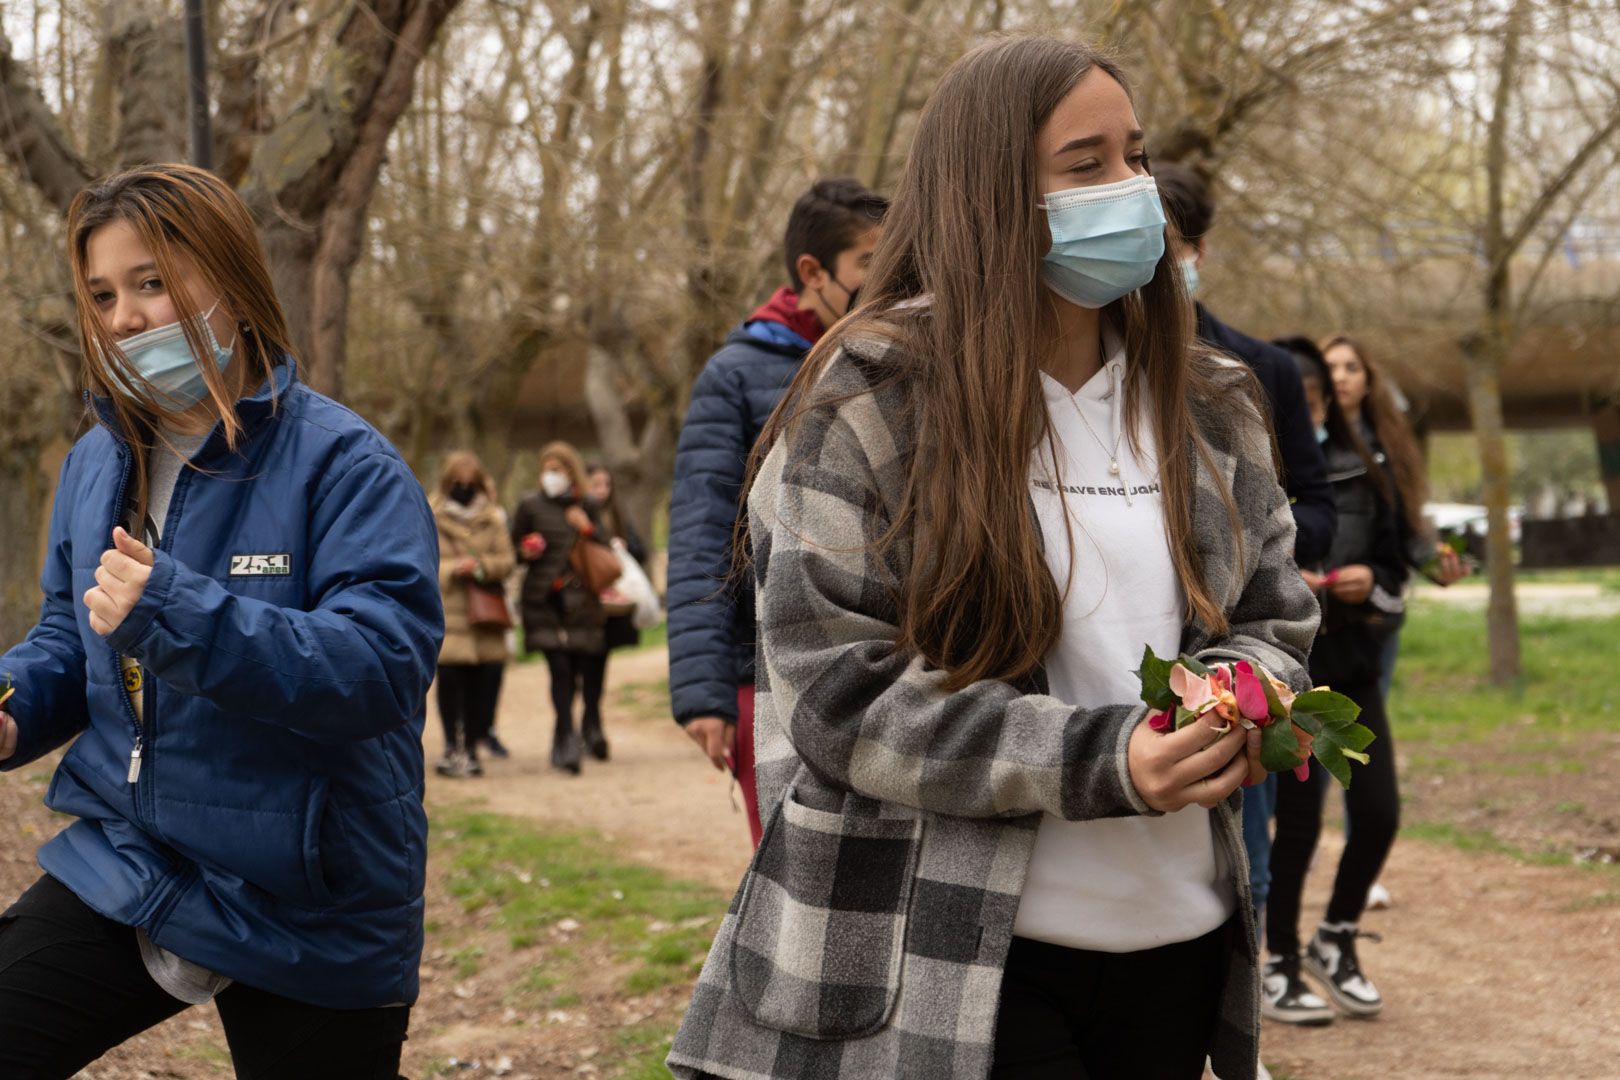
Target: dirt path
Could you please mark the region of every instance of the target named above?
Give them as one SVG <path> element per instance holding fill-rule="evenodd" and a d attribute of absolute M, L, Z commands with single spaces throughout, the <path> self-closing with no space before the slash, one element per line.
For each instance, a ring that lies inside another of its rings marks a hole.
<path fill-rule="evenodd" d="M 623 856 L 731 892 L 747 865 L 751 849 L 740 793 L 731 793 L 730 775 L 715 771 L 669 717 L 666 685 L 667 659 L 662 649 L 615 655 L 611 662 L 604 724 L 613 756 L 606 765 L 589 759 L 577 778 L 549 768 L 548 760 L 552 729 L 548 681 L 543 663 L 513 665 L 508 668 L 495 728 L 513 756 L 506 761 L 484 759 L 484 778 L 447 780 L 429 772 L 428 804 L 468 804 L 560 827 L 598 831 Z M 438 760 L 444 744 L 431 703 L 426 746 L 430 761 Z"/>
<path fill-rule="evenodd" d="M 1362 959 L 1389 1001 L 1384 1018 L 1370 1022 L 1341 1021 L 1323 1030 L 1265 1026 L 1262 1054 L 1278 1076 L 1301 1080 L 1620 1080 L 1620 871 L 1543 866 L 1406 839 L 1397 845 L 1383 879 L 1397 902 L 1393 910 L 1368 914 L 1365 928 L 1384 934 L 1384 943 L 1365 943 Z M 662 652 L 614 657 L 608 727 L 615 759 L 571 779 L 545 765 L 549 741 L 545 669 L 538 663 L 511 667 L 498 727 L 515 754 L 478 781 L 429 780 L 430 807 L 479 806 L 548 826 L 597 831 L 620 855 L 729 891 L 746 865 L 749 847 L 744 819 L 728 800 L 728 786 L 668 719 Z M 557 988 L 584 993 L 584 1003 L 561 1013 L 508 1004 L 509 987 L 532 958 L 502 953 L 493 929 L 485 969 L 472 979 L 459 978 L 439 936 L 430 942 L 406 1073 L 420 1077 L 425 1062 L 459 1053 L 493 1063 L 504 1055 L 516 1062 L 510 1080 L 600 1076 L 588 1055 L 611 1042 L 618 1027 L 649 1021 L 670 1026 L 686 997 L 678 985 L 643 999 L 623 999 L 588 986 Z M 83 1080 L 213 1080 L 229 1075 L 215 1011 L 199 1008 L 137 1038 L 85 1071 Z M 32 851 L 63 823 L 39 805 L 52 761 L 0 777 L 0 818 L 10 823 L 11 842 L 0 848 L 0 892 L 8 901 L 38 874 Z M 488 922 L 485 913 L 468 914 L 437 884 L 430 886 L 429 920 L 465 933 Z M 1319 915 L 1339 843 L 1331 833 L 1306 900 L 1307 920 Z M 428 752 L 438 755 L 437 721 L 430 717 Z M 442 864 L 429 873 L 442 884 Z"/>
<path fill-rule="evenodd" d="M 1515 594 L 1521 616 L 1604 617 L 1620 614 L 1620 593 L 1605 591 L 1600 584 L 1576 582 L 1527 582 L 1516 584 Z M 1421 582 L 1414 589 L 1419 602 L 1451 607 L 1484 610 L 1490 594 L 1486 585 L 1482 580 L 1473 579 L 1455 584 L 1448 588 L 1440 588 Z"/>
<path fill-rule="evenodd" d="M 1572 1080 L 1620 1080 L 1620 873 L 1531 865 L 1496 855 L 1470 853 L 1409 840 L 1397 845 L 1383 879 L 1396 898 L 1393 910 L 1368 914 L 1364 925 L 1386 939 L 1363 944 L 1364 965 L 1387 997 L 1386 1014 L 1372 1022 L 1341 1021 L 1324 1029 L 1299 1029 L 1267 1023 L 1262 1033 L 1263 1057 L 1277 1073 L 1301 1080 L 1505 1080 L 1531 1076 Z M 615 759 L 572 779 L 553 773 L 543 763 L 549 740 L 544 669 L 535 664 L 510 668 L 498 728 L 515 753 L 478 781 L 429 780 L 431 802 L 479 800 L 491 809 L 549 824 L 597 829 L 624 855 L 730 890 L 747 863 L 748 843 L 744 820 L 728 803 L 726 785 L 667 718 L 661 651 L 615 657 L 609 681 L 620 704 L 607 720 Z M 1329 835 L 1310 885 L 1306 918 L 1319 917 L 1340 843 L 1336 833 Z"/>

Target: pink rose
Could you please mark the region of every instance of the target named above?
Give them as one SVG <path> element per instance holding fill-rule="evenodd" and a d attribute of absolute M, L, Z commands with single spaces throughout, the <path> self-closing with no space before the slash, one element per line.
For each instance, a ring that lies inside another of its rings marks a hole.
<path fill-rule="evenodd" d="M 1163 732 L 1171 728 L 1173 720 L 1173 714 L 1170 710 L 1150 713 L 1146 721 L 1151 730 Z"/>
<path fill-rule="evenodd" d="M 1176 664 L 1172 668 L 1168 681 L 1169 687 L 1179 698 L 1183 707 L 1192 712 L 1196 712 L 1215 696 L 1215 690 L 1207 677 L 1198 675 L 1181 664 Z"/>
<path fill-rule="evenodd" d="M 1269 704 L 1263 688 L 1251 665 L 1246 661 L 1239 661 L 1235 667 L 1235 694 L 1238 706 L 1243 716 L 1253 722 L 1262 723 L 1270 720 Z"/>

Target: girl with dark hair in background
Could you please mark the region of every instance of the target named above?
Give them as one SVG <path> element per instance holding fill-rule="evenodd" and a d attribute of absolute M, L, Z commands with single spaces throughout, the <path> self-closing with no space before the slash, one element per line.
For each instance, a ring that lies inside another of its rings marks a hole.
<path fill-rule="evenodd" d="M 1239 783 L 1259 777 L 1257 737 L 1194 723 L 1170 734 L 1150 729 L 1133 672 L 1145 650 L 1251 660 L 1298 688 L 1318 612 L 1292 561 L 1294 528 L 1248 370 L 1195 349 L 1191 313 L 1123 72 L 1101 53 L 1066 41 L 1028 37 L 986 44 L 952 65 L 925 107 L 858 309 L 815 347 L 762 437 L 746 506 L 758 595 L 757 781 L 765 835 L 715 941 L 668 1062 L 677 1076 L 1015 1078 L 1098 1076 L 1197 1080 L 1209 1055 L 1224 1080 L 1253 1080 L 1257 1066 L 1256 946 L 1237 808 Z"/>
<path fill-rule="evenodd" d="M 442 633 L 434 523 L 419 483 L 391 445 L 355 414 L 299 383 L 288 332 L 250 212 L 214 174 L 184 165 L 154 165 L 119 174 L 83 189 L 69 209 L 67 231 L 86 384 L 98 424 L 68 454 L 54 500 L 39 624 L 0 660 L 16 691 L 0 719 L 0 769 L 21 768 L 78 736 L 57 767 L 46 804 L 75 820 L 38 851 L 45 874 L 0 917 L 0 1075 L 21 1080 L 69 1077 L 116 1045 L 195 1004 L 216 1001 L 237 1076 L 394 1080 L 419 980 L 427 824 L 422 805 L 424 703 Z"/>
<path fill-rule="evenodd" d="M 1422 499 L 1421 466 L 1403 416 L 1359 362 L 1334 368 L 1307 338 L 1279 341 L 1294 354 L 1304 381 L 1313 420 L 1326 454 L 1337 503 L 1338 525 L 1326 565 L 1300 571 L 1311 588 L 1321 596 L 1324 617 L 1309 661 L 1313 683 L 1330 685 L 1361 705 L 1360 722 L 1375 732 L 1377 750 L 1345 794 L 1347 838 L 1326 915 L 1301 955 L 1298 927 L 1304 879 L 1320 833 L 1327 774 L 1313 761 L 1310 781 L 1279 783 L 1272 857 L 1272 886 L 1266 912 L 1266 936 L 1271 957 L 1265 968 L 1264 1014 L 1279 1021 L 1304 1024 L 1330 1023 L 1334 1012 L 1300 977 L 1307 970 L 1320 982 L 1335 1007 L 1354 1018 L 1380 1013 L 1383 997 L 1361 970 L 1357 946 L 1367 896 L 1394 842 L 1400 819 L 1395 754 L 1380 676 L 1385 645 L 1405 617 L 1401 592 L 1407 576 L 1407 541 L 1421 525 L 1421 516 L 1409 512 L 1408 499 Z M 1379 413 L 1400 456 L 1392 463 L 1368 445 L 1364 416 Z"/>
<path fill-rule="evenodd" d="M 597 657 L 588 658 L 584 663 L 598 667 L 584 683 L 595 696 L 595 701 L 587 698 L 583 705 L 585 714 L 596 718 L 595 726 L 586 726 L 585 737 L 588 750 L 601 761 L 609 758 L 609 746 L 601 727 L 601 697 L 604 691 L 609 652 L 618 648 L 633 648 L 640 643 L 640 633 L 634 625 L 630 614 L 609 614 L 605 623 L 604 651 Z M 602 524 L 608 542 L 623 543 L 624 552 L 645 568 L 649 553 L 644 542 L 620 508 L 615 491 L 612 473 L 604 464 L 593 464 L 587 468 L 586 505 Z"/>
<path fill-rule="evenodd" d="M 505 615 L 504 583 L 516 564 L 508 522 L 492 478 L 475 453 L 460 451 L 448 455 L 435 491 L 429 500 L 437 521 L 440 544 L 439 580 L 445 613 L 445 639 L 441 649 L 437 682 L 437 698 L 444 735 L 444 756 L 434 767 L 441 776 L 482 776 L 477 750 L 491 738 L 507 654 L 506 631 L 511 621 L 484 614 L 487 607 L 496 615 Z"/>

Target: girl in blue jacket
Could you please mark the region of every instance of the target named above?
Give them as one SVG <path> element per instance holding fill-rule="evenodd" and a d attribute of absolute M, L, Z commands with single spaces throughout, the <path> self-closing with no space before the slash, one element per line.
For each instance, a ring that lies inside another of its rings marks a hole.
<path fill-rule="evenodd" d="M 16 769 L 70 741 L 45 797 L 49 808 L 77 819 L 38 852 L 45 875 L 0 916 L 0 1074 L 10 1079 L 68 1077 L 118 1043 L 194 1004 L 216 1000 L 239 1077 L 395 1078 L 422 951 L 426 819 L 421 803 L 423 706 L 442 634 L 436 529 L 421 488 L 396 451 L 360 417 L 298 382 L 287 330 L 249 211 L 213 174 L 176 164 L 124 172 L 84 189 L 69 210 L 68 232 L 89 403 L 99 423 L 68 454 L 54 499 L 38 625 L 0 663 L 15 690 L 0 719 L 0 768 Z"/>

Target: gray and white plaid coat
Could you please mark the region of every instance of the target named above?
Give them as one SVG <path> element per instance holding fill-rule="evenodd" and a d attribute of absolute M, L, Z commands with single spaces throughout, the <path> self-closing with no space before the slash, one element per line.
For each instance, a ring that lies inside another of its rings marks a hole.
<path fill-rule="evenodd" d="M 845 345 L 817 388 L 835 401 L 806 414 L 790 443 L 778 444 L 764 461 L 748 505 L 758 587 L 759 650 L 756 731 L 758 795 L 768 821 L 760 847 L 720 927 L 667 1063 L 684 1080 L 709 1074 L 739 1080 L 983 1080 L 990 1068 L 1002 971 L 1041 813 L 1084 819 L 1151 813 L 1128 779 L 1126 741 L 1147 710 L 1138 703 L 1085 709 L 992 680 L 947 693 L 941 672 L 897 651 L 894 597 L 910 556 L 902 544 L 880 560 L 870 549 L 888 525 L 916 436 L 903 386 L 876 378 L 887 345 L 862 340 Z M 1208 585 L 1227 610 L 1232 632 L 1215 641 L 1194 626 L 1184 635 L 1183 650 L 1200 656 L 1250 658 L 1300 690 L 1319 609 L 1292 562 L 1294 524 L 1275 473 L 1270 437 L 1256 411 L 1200 418 L 1222 474 L 1218 480 L 1199 467 L 1193 516 Z M 1239 898 L 1212 1057 L 1222 1080 L 1253 1080 L 1257 1058 L 1259 977 L 1237 794 L 1211 815 L 1218 846 Z M 1217 481 L 1232 486 L 1245 534 L 1239 566 Z"/>

